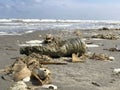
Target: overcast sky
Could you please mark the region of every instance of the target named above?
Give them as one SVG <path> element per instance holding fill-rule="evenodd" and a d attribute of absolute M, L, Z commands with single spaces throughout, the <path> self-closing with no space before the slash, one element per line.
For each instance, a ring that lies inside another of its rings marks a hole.
<path fill-rule="evenodd" d="M 120 20 L 120 0 L 0 0 L 0 18 L 31 18 L 48 19 L 90 19 L 99 19 L 104 20 L 102 19 L 116 20 Z"/>

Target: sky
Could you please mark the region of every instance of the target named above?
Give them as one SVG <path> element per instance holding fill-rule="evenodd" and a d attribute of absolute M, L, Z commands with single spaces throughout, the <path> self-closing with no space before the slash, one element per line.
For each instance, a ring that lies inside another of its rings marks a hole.
<path fill-rule="evenodd" d="M 0 18 L 23 18 L 40 19 L 73 19 L 90 20 L 120 20 L 120 0 L 0 0 Z"/>

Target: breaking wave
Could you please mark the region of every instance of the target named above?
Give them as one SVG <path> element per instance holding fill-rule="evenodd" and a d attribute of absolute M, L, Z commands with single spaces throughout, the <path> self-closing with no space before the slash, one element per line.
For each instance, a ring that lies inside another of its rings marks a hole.
<path fill-rule="evenodd" d="M 96 29 L 104 27 L 113 28 L 120 28 L 120 21 L 103 20 L 62 20 L 46 19 L 0 19 L 0 35 L 20 35 L 26 33 L 31 33 L 38 30 L 64 30 L 69 29 L 67 30 L 78 29 Z"/>

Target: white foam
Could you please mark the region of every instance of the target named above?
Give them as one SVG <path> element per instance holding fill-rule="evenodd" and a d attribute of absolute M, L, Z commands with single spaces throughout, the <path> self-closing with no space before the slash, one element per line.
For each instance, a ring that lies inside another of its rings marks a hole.
<path fill-rule="evenodd" d="M 54 27 L 68 27 L 72 25 L 73 24 L 65 24 L 61 25 L 54 25 Z"/>
<path fill-rule="evenodd" d="M 32 33 L 31 29 L 32 30 L 42 30 L 57 29 L 61 29 L 59 30 L 65 29 L 71 31 L 74 29 L 74 30 L 77 29 L 96 29 L 104 27 L 111 28 L 118 28 L 119 30 L 120 26 L 120 21 L 104 20 L 65 20 L 57 19 L 59 20 L 53 19 L 0 19 L 0 30 L 3 30 L 1 31 L 6 30 L 4 31 L 9 32 L 14 33 L 14 34 L 8 34 L 11 35 L 15 35 L 15 33 L 13 32 L 16 32 L 17 35 L 17 32 L 28 33 Z M 0 33 L 0 35 L 7 35 L 4 33 Z"/>
<path fill-rule="evenodd" d="M 114 20 L 71 20 L 67 19 L 69 20 L 65 19 L 67 20 L 57 19 L 0 19 L 0 22 L 10 22 L 14 21 L 19 22 L 74 22 L 72 23 L 77 22 L 87 23 L 85 22 L 93 23 L 107 23 L 110 24 L 108 23 L 112 24 L 110 23 L 115 24 L 117 23 L 118 25 L 120 22 L 120 21 Z"/>
<path fill-rule="evenodd" d="M 30 31 L 26 31 L 25 33 L 32 33 L 33 31 L 31 29 Z"/>

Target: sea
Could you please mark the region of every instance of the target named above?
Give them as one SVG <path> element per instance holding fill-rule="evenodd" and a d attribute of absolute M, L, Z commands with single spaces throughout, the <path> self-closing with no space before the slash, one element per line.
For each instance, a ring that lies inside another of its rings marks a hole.
<path fill-rule="evenodd" d="M 31 33 L 35 31 L 42 30 L 68 30 L 83 29 L 81 30 L 88 29 L 90 30 L 94 29 L 98 29 L 104 27 L 117 29 L 115 28 L 119 29 L 120 27 L 120 21 L 106 20 L 63 20 L 47 19 L 0 19 L 0 35 L 21 35 L 25 33 Z"/>

